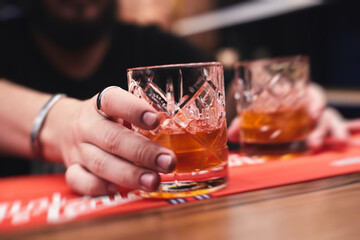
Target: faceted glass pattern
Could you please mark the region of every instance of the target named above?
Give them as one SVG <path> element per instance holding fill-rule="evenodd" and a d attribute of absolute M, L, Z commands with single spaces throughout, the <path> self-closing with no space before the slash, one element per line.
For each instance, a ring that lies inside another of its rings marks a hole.
<path fill-rule="evenodd" d="M 272 151 L 275 155 L 295 152 L 300 152 L 304 151 L 304 140 L 315 125 L 314 121 L 310 116 L 308 109 L 309 100 L 307 97 L 307 85 L 309 82 L 309 60 L 307 56 L 294 56 L 292 57 L 264 59 L 246 62 L 240 62 L 236 64 L 235 69 L 237 92 L 236 96 L 237 104 L 237 109 L 240 120 L 240 138 L 243 144 L 244 151 L 256 155 L 271 155 Z"/>
<path fill-rule="evenodd" d="M 170 192 L 176 192 L 177 197 L 181 191 L 196 195 L 194 180 L 191 176 L 197 178 L 201 171 L 214 172 L 212 168 L 220 166 L 223 170 L 220 177 L 215 174 L 208 174 L 212 180 L 222 177 L 222 183 L 217 185 L 225 185 L 227 163 L 226 130 L 224 88 L 223 69 L 221 63 L 206 63 L 171 65 L 128 69 L 128 78 L 129 92 L 145 100 L 160 112 L 161 122 L 156 129 L 148 131 L 134 127 L 135 130 L 141 133 L 153 141 L 173 150 L 178 158 L 177 168 L 172 175 L 162 175 L 162 181 L 169 185 L 173 180 L 178 185 L 171 188 L 163 186 L 159 191 Z M 200 189 L 209 189 L 209 186 L 203 187 L 196 186 Z"/>

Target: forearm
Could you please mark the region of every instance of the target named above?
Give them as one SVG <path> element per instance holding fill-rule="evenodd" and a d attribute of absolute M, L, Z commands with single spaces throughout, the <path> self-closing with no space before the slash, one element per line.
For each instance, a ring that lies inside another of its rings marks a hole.
<path fill-rule="evenodd" d="M 30 137 L 33 121 L 44 103 L 49 99 L 50 95 L 34 91 L 15 84 L 1 78 L 0 83 L 0 152 L 3 154 L 18 156 L 22 157 L 31 158 L 32 155 L 30 143 Z"/>
<path fill-rule="evenodd" d="M 0 83 L 0 154 L 22 157 L 31 159 L 33 156 L 30 140 L 31 131 L 33 127 L 33 122 L 40 110 L 49 99 L 51 95 L 26 88 L 1 78 Z M 63 119 L 69 119 L 70 110 L 66 110 L 67 106 L 63 106 L 65 103 L 60 104 L 61 100 L 50 109 L 40 133 L 41 153 L 47 160 L 54 161 L 61 161 L 61 156 L 60 152 L 56 147 L 60 137 L 59 134 L 64 128 L 65 123 Z M 76 101 L 71 99 L 66 99 L 66 104 L 69 105 L 71 101 Z M 61 114 L 58 112 L 65 109 L 66 111 Z M 62 117 L 58 118 L 60 114 Z"/>

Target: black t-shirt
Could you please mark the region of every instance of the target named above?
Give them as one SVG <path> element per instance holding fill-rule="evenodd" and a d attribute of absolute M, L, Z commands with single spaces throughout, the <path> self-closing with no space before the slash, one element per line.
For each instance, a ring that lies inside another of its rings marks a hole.
<path fill-rule="evenodd" d="M 68 96 L 80 99 L 86 99 L 91 97 L 107 86 L 114 85 L 127 89 L 126 69 L 132 67 L 146 66 L 166 64 L 208 61 L 209 59 L 185 41 L 170 34 L 166 33 L 155 27 L 141 27 L 132 25 L 118 24 L 112 29 L 111 36 L 111 44 L 102 62 L 93 74 L 89 77 L 85 79 L 73 79 L 65 75 L 59 70 L 48 60 L 34 41 L 31 30 L 25 18 L 0 23 L 0 77 L 40 91 L 51 93 L 66 93 Z M 0 176 L 20 174 L 28 174 L 29 162 L 21 161 L 0 156 Z"/>

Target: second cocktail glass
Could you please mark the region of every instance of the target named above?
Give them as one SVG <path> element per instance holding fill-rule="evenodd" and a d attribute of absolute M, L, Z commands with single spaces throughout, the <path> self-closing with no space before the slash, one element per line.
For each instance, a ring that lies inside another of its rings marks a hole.
<path fill-rule="evenodd" d="M 308 56 L 295 56 L 280 58 L 264 59 L 237 63 L 235 69 L 237 92 L 235 96 L 237 103 L 237 109 L 240 120 L 240 139 L 242 146 L 242 150 L 249 155 L 259 155 L 263 156 L 272 155 L 280 155 L 304 152 L 306 148 L 304 141 L 315 125 L 315 121 L 310 116 L 308 109 L 309 100 L 307 97 L 307 86 L 309 82 L 309 63 Z"/>

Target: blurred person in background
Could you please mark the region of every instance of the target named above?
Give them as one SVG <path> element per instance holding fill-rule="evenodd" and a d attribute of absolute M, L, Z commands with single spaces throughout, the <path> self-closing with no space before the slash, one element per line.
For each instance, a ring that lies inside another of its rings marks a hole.
<path fill-rule="evenodd" d="M 0 150 L 2 157 L 0 161 L 0 175 L 4 176 L 31 173 L 28 162 L 16 158 L 29 159 L 40 157 L 48 162 L 63 163 L 66 167 L 66 180 L 72 189 L 81 194 L 98 195 L 118 192 L 118 185 L 148 191 L 155 190 L 159 183 L 159 172 L 170 172 L 175 168 L 176 158 L 173 152 L 152 142 L 127 128 L 130 123 L 145 129 L 154 129 L 159 123 L 159 117 L 154 109 L 127 92 L 126 69 L 132 67 L 177 63 L 209 61 L 198 50 L 182 40 L 155 27 L 142 27 L 116 22 L 115 18 L 116 0 L 35 0 L 26 2 L 28 9 L 26 16 L 17 19 L 0 23 Z M 30 140 L 34 120 L 44 105 L 54 93 L 64 93 L 68 96 L 60 98 L 48 112 L 46 119 L 39 133 L 40 151 L 34 152 Z M 320 89 L 313 90 L 315 112 L 320 119 L 318 129 L 326 133 L 333 132 L 329 128 L 336 126 L 327 123 L 332 117 L 321 110 L 326 106 Z M 106 87 L 113 85 L 121 87 L 108 89 L 101 98 L 101 112 L 97 108 L 97 93 Z M 41 169 L 43 165 L 33 164 L 33 172 L 51 172 L 55 169 Z M 337 124 L 338 130 L 346 137 L 347 131 L 343 124 Z M 236 128 L 236 124 L 229 131 L 230 139 Z M 326 134 L 317 134 L 321 138 Z"/>
<path fill-rule="evenodd" d="M 41 146 L 41 157 L 49 162 L 64 162 L 67 168 L 66 180 L 75 191 L 84 194 L 103 194 L 117 191 L 118 185 L 147 190 L 154 190 L 160 182 L 158 172 L 168 172 L 174 169 L 176 160 L 173 152 L 154 143 L 123 126 L 125 120 L 146 129 L 155 128 L 160 121 L 156 111 L 127 92 L 126 68 L 175 63 L 200 62 L 209 60 L 202 53 L 184 41 L 155 27 L 141 27 L 116 22 L 116 0 L 34 0 L 25 2 L 28 11 L 24 17 L 1 23 L 0 28 L 0 133 L 0 150 L 2 157 L 0 161 L 0 172 L 2 176 L 29 173 L 32 167 L 34 172 L 53 172 L 54 165 L 31 164 L 11 157 L 30 159 L 34 157 L 30 143 L 30 137 L 33 121 L 46 101 L 55 93 L 65 93 L 68 97 L 63 97 L 52 107 L 41 130 L 40 138 Z M 110 85 L 120 86 L 122 89 L 110 89 L 103 95 L 101 110 L 110 116 L 112 120 L 101 115 L 97 110 L 95 94 Z"/>

